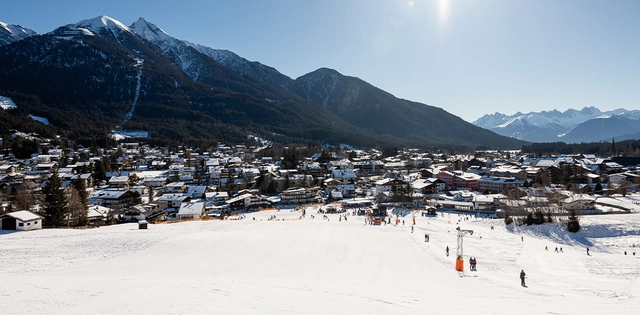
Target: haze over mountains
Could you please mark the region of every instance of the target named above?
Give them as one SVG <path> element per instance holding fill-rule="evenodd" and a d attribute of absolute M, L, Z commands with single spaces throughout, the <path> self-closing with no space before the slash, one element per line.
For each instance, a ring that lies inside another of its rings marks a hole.
<path fill-rule="evenodd" d="M 640 139 L 640 110 L 617 109 L 603 112 L 594 107 L 586 107 L 581 110 L 570 109 L 562 112 L 556 110 L 550 111 L 523 113 L 519 112 L 513 115 L 508 115 L 497 113 L 485 115 L 472 123 L 478 126 L 491 130 L 502 135 L 533 142 L 564 142 L 568 143 L 597 142 L 616 140 Z"/>
<path fill-rule="evenodd" d="M 211 139 L 222 141 L 242 141 L 249 134 L 285 141 L 309 141 L 333 144 L 344 143 L 362 146 L 385 145 L 409 145 L 451 147 L 516 148 L 524 142 L 501 136 L 466 122 L 440 108 L 400 99 L 357 78 L 345 76 L 334 70 L 322 68 L 294 80 L 263 64 L 249 61 L 227 50 L 219 50 L 174 38 L 143 18 L 128 26 L 106 15 L 63 26 L 47 34 L 39 35 L 27 29 L 3 33 L 3 44 L 0 48 L 0 95 L 12 98 L 19 107 L 15 113 L 5 112 L 1 115 L 15 115 L 7 121 L 23 126 L 29 114 L 48 118 L 56 130 L 72 138 L 86 139 L 100 137 L 114 129 L 147 130 L 151 138 L 180 141 Z M 3 128 L 14 126 L 7 122 Z"/>

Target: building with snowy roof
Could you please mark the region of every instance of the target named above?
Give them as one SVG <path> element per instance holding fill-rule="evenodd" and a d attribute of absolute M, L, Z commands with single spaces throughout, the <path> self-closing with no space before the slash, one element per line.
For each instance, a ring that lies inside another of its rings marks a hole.
<path fill-rule="evenodd" d="M 42 229 L 42 223 L 43 217 L 39 215 L 25 210 L 20 211 L 11 212 L 4 215 L 0 216 L 0 228 L 4 230 L 12 230 L 25 231 L 29 230 Z"/>

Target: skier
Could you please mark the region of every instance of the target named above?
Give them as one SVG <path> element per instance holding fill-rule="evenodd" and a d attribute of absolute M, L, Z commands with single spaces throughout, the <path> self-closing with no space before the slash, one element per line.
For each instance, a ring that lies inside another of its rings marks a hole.
<path fill-rule="evenodd" d="M 446 250 L 446 255 L 448 258 L 449 254 L 449 248 L 447 245 Z"/>
<path fill-rule="evenodd" d="M 469 265 L 470 263 L 469 267 L 472 272 L 473 270 L 473 259 L 471 256 L 469 259 Z"/>
<path fill-rule="evenodd" d="M 414 231 L 414 227 L 412 225 L 411 227 L 411 233 L 415 232 Z"/>
<path fill-rule="evenodd" d="M 556 247 L 555 250 L 555 252 L 558 252 L 558 247 Z"/>
<path fill-rule="evenodd" d="M 590 255 L 588 246 L 586 249 L 587 255 Z"/>
<path fill-rule="evenodd" d="M 477 261 L 475 257 L 474 257 L 472 261 L 472 266 L 473 266 L 472 270 L 475 271 L 477 271 Z"/>
<path fill-rule="evenodd" d="M 526 272 L 525 274 L 524 270 L 521 270 L 520 276 L 521 282 L 521 286 L 525 287 L 526 286 L 525 283 Z"/>

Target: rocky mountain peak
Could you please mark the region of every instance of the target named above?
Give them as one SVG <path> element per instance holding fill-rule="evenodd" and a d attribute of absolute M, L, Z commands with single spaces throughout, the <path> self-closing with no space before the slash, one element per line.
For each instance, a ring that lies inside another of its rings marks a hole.
<path fill-rule="evenodd" d="M 8 24 L 0 21 L 0 46 L 8 44 L 31 36 L 38 35 L 35 31 L 32 30 L 19 25 Z"/>

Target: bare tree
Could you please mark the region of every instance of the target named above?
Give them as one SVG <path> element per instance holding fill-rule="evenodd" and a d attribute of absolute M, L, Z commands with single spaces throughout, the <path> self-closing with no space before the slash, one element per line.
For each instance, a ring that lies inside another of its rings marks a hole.
<path fill-rule="evenodd" d="M 69 203 L 69 213 L 68 224 L 74 226 L 85 226 L 88 224 L 87 211 L 87 206 L 83 202 L 79 192 L 73 187 L 69 186 L 66 190 L 67 196 Z"/>

